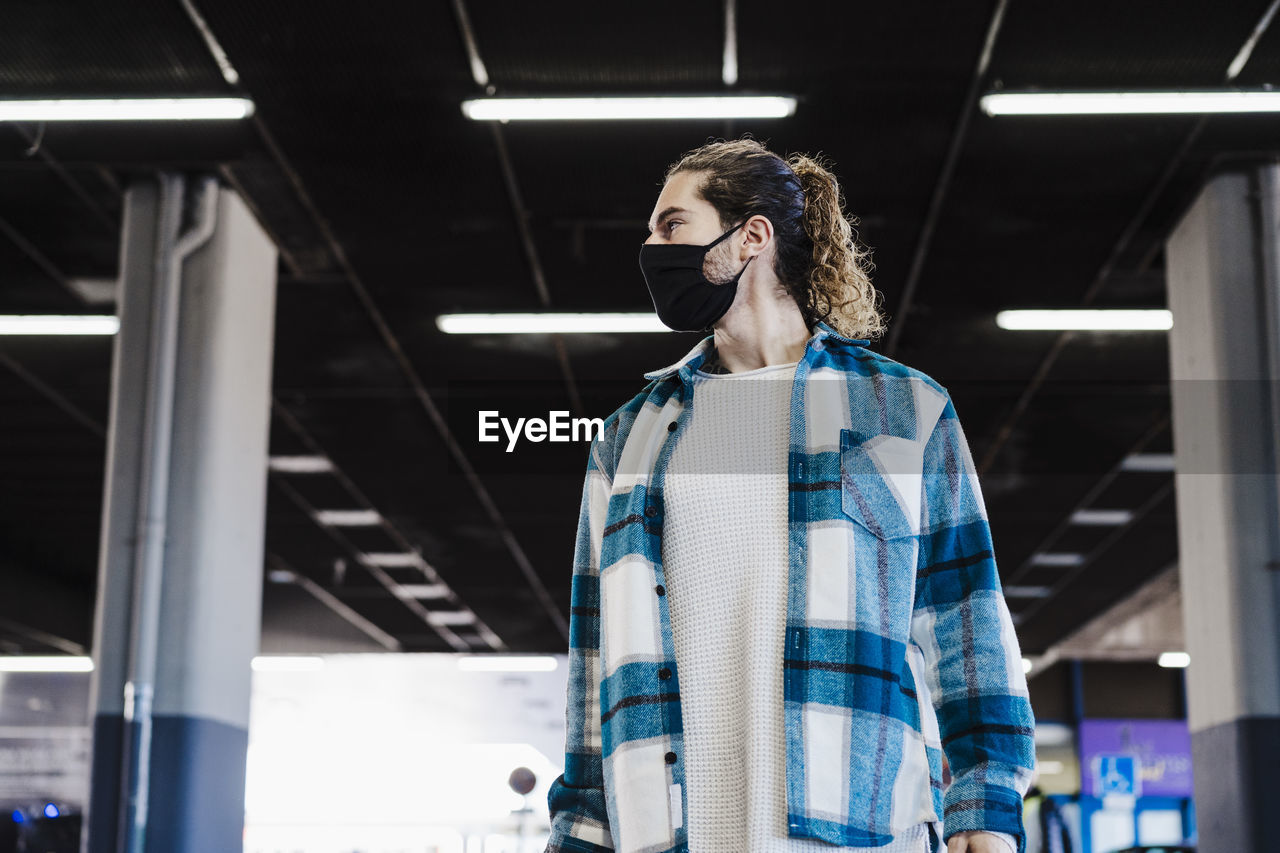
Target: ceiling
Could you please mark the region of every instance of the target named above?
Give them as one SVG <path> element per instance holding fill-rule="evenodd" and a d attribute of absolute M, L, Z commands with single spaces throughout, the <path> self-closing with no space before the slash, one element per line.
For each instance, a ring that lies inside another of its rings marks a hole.
<path fill-rule="evenodd" d="M 243 196 L 280 250 L 271 453 L 325 453 L 341 476 L 270 475 L 264 579 L 284 567 L 303 580 L 265 595 L 264 639 L 303 621 L 339 646 L 446 652 L 451 646 L 360 566 L 359 553 L 414 548 L 511 652 L 562 652 L 585 446 L 540 444 L 512 461 L 480 443 L 456 407 L 443 432 L 430 411 L 453 400 L 532 416 L 563 408 L 602 418 L 644 386 L 643 372 L 674 362 L 699 335 L 445 336 L 433 324 L 439 312 L 496 310 L 652 310 L 635 258 L 667 164 L 708 139 L 751 133 L 779 152 L 820 152 L 831 159 L 872 260 L 892 332 L 872 348 L 928 373 L 950 390 L 981 472 L 999 567 L 1025 653 L 1041 653 L 1177 560 L 1173 473 L 1119 471 L 1127 453 L 1171 453 L 1167 334 L 1018 332 L 997 329 L 994 311 L 1009 307 L 1165 307 L 1162 242 L 1210 173 L 1280 147 L 1280 125 L 1269 116 L 988 118 L 975 100 L 992 89 L 1260 86 L 1280 78 L 1280 30 L 1266 29 L 1235 78 L 1227 71 L 1264 17 L 1269 1 L 1209 2 L 809 3 L 736 5 L 737 91 L 796 94 L 798 112 L 786 120 L 497 125 L 464 119 L 462 99 L 492 94 L 721 93 L 726 16 L 719 2 L 655 8 L 580 2 L 406 2 L 369 5 L 294 0 L 197 2 L 209 39 L 183 0 L 94 5 L 7 0 L 0 36 L 0 91 L 9 96 L 245 94 L 257 104 L 252 120 L 198 126 L 0 125 L 0 313 L 102 313 L 112 306 L 85 294 L 116 278 L 124 187 L 156 168 L 210 171 Z M 4 338 L 0 351 L 0 652 L 84 651 L 92 638 L 111 360 L 110 338 Z M 314 524 L 307 510 L 335 503 L 378 509 L 387 527 L 338 537 Z M 1067 525 L 1079 507 L 1133 509 L 1135 520 L 1121 528 Z M 1074 568 L 1031 566 L 1038 551 L 1085 553 Z M 240 77 L 229 85 L 210 48 L 215 41 Z M 481 633 L 456 631 L 471 648 L 495 648 Z M 1048 587 L 1049 597 L 1014 596 L 1018 587 Z M 411 570 L 390 570 L 396 582 L 416 582 Z"/>

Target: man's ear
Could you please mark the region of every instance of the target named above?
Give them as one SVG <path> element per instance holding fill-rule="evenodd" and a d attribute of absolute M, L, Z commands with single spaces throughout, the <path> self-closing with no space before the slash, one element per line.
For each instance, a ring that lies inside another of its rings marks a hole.
<path fill-rule="evenodd" d="M 767 217 L 758 214 L 750 217 L 741 229 L 746 237 L 747 256 L 751 256 L 762 253 L 774 236 L 774 231 L 772 223 Z"/>

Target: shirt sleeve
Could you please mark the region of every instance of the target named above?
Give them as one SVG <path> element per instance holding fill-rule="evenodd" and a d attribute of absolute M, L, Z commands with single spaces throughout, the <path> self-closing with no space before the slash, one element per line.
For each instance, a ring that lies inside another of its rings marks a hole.
<path fill-rule="evenodd" d="M 592 443 L 582 495 L 574 555 L 570 610 L 566 723 L 565 770 L 549 787 L 550 836 L 544 853 L 600 853 L 614 849 L 608 817 L 603 782 L 601 729 L 599 708 L 600 656 L 599 567 L 603 529 L 611 488 L 610 480 L 598 465 L 597 440 Z"/>
<path fill-rule="evenodd" d="M 942 745 L 953 777 L 943 796 L 945 837 L 970 829 L 1010 835 L 1015 841 L 1015 853 L 1025 853 L 1026 841 L 1022 820 L 1023 797 L 1030 786 L 1034 764 L 1034 724 L 1018 642 L 1000 584 L 984 500 L 966 439 L 948 393 L 942 414 L 927 441 L 924 454 L 921 531 L 911 635 L 924 654 L 926 684 L 937 715 Z"/>

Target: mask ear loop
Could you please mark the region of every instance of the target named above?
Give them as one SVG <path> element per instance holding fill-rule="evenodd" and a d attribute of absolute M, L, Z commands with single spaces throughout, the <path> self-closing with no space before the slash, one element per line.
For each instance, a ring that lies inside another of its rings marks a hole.
<path fill-rule="evenodd" d="M 737 230 L 743 226 L 747 220 L 744 220 L 730 229 L 714 241 L 705 247 L 708 251 L 709 250 L 725 240 Z"/>

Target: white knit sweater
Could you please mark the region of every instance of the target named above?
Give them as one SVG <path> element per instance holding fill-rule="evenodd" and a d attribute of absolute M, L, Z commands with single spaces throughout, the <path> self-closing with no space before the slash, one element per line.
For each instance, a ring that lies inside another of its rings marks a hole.
<path fill-rule="evenodd" d="M 835 850 L 863 853 L 928 853 L 928 826 L 922 823 L 883 847 L 836 847 L 821 840 L 787 837 L 782 657 L 787 595 L 788 553 L 786 466 L 789 436 L 789 405 L 796 363 L 731 374 L 696 373 L 691 418 L 670 457 L 664 493 L 665 513 L 662 552 L 682 703 L 689 853 L 830 853 Z"/>

